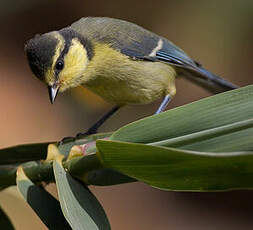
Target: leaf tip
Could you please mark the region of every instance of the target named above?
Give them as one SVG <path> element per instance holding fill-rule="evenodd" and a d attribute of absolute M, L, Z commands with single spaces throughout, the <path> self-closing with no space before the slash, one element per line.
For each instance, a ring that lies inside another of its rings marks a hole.
<path fill-rule="evenodd" d="M 59 162 L 61 162 L 63 160 L 64 156 L 64 155 L 61 154 L 58 148 L 55 144 L 49 144 L 48 146 L 47 157 L 45 161 L 48 161 L 55 160 Z"/>
<path fill-rule="evenodd" d="M 17 176 L 16 179 L 18 181 L 25 180 L 29 180 L 29 179 L 26 175 L 22 166 L 20 166 L 17 168 L 16 175 Z"/>

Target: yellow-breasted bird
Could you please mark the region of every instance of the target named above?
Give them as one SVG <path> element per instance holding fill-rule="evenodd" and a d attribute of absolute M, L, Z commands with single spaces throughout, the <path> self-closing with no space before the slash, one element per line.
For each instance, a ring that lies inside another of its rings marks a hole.
<path fill-rule="evenodd" d="M 205 69 L 198 63 L 192 59 L 183 51 L 165 38 L 155 34 L 135 24 L 122 20 L 103 17 L 89 17 L 81 19 L 70 26 L 57 31 L 50 32 L 42 35 L 37 35 L 26 43 L 25 50 L 31 70 L 37 77 L 48 85 L 50 99 L 53 104 L 59 90 L 61 93 L 69 88 L 81 85 L 89 89 L 106 100 L 116 105 L 113 109 L 92 126 L 85 134 L 90 134 L 95 133 L 102 123 L 121 107 L 128 104 L 144 104 L 149 103 L 161 97 L 164 98 L 156 113 L 162 112 L 176 93 L 175 78 L 177 75 L 182 74 L 198 84 L 215 93 L 229 90 L 237 88 L 237 86 L 211 73 Z"/>

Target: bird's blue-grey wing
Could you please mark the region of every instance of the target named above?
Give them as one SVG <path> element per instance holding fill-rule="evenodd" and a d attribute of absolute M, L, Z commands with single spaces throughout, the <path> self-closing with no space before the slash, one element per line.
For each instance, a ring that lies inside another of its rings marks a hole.
<path fill-rule="evenodd" d="M 209 72 L 192 59 L 182 50 L 168 40 L 149 31 L 135 24 L 128 22 L 122 20 L 102 17 L 89 17 L 87 18 L 83 18 L 71 25 L 71 27 L 84 36 L 91 40 L 103 43 L 110 44 L 111 47 L 130 57 L 136 60 L 157 61 L 172 65 L 177 66 L 177 71 L 187 74 L 195 80 L 202 85 L 214 87 L 219 86 L 220 88 L 219 92 L 237 88 L 235 85 Z"/>

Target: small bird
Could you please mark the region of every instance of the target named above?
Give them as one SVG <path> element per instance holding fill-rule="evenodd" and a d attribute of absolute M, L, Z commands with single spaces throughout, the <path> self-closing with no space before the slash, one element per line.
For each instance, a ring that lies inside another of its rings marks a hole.
<path fill-rule="evenodd" d="M 42 81 L 47 84 L 51 103 L 53 103 L 56 97 L 58 92 L 62 92 L 70 88 L 82 85 L 100 96 L 108 102 L 115 104 L 115 107 L 106 114 L 85 133 L 78 134 L 78 137 L 89 134 L 96 133 L 98 128 L 114 113 L 122 106 L 130 104 L 147 104 L 159 98 L 164 98 L 155 114 L 162 112 L 176 93 L 175 78 L 179 75 L 183 75 L 214 93 L 235 89 L 237 86 L 211 73 L 205 69 L 197 62 L 192 59 L 182 50 L 165 38 L 149 31 L 135 24 L 122 20 L 104 17 L 86 17 L 79 20 L 68 27 L 55 31 L 36 36 L 25 44 L 25 52 L 31 69 L 35 76 Z"/>

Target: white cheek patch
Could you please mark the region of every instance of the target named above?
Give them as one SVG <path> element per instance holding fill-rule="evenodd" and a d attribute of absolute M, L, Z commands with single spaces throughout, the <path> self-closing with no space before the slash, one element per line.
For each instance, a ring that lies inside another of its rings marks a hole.
<path fill-rule="evenodd" d="M 148 55 L 152 57 L 156 56 L 156 53 L 162 48 L 163 44 L 163 43 L 162 39 L 160 39 L 157 44 L 157 45 L 152 51 L 152 52 Z"/>

